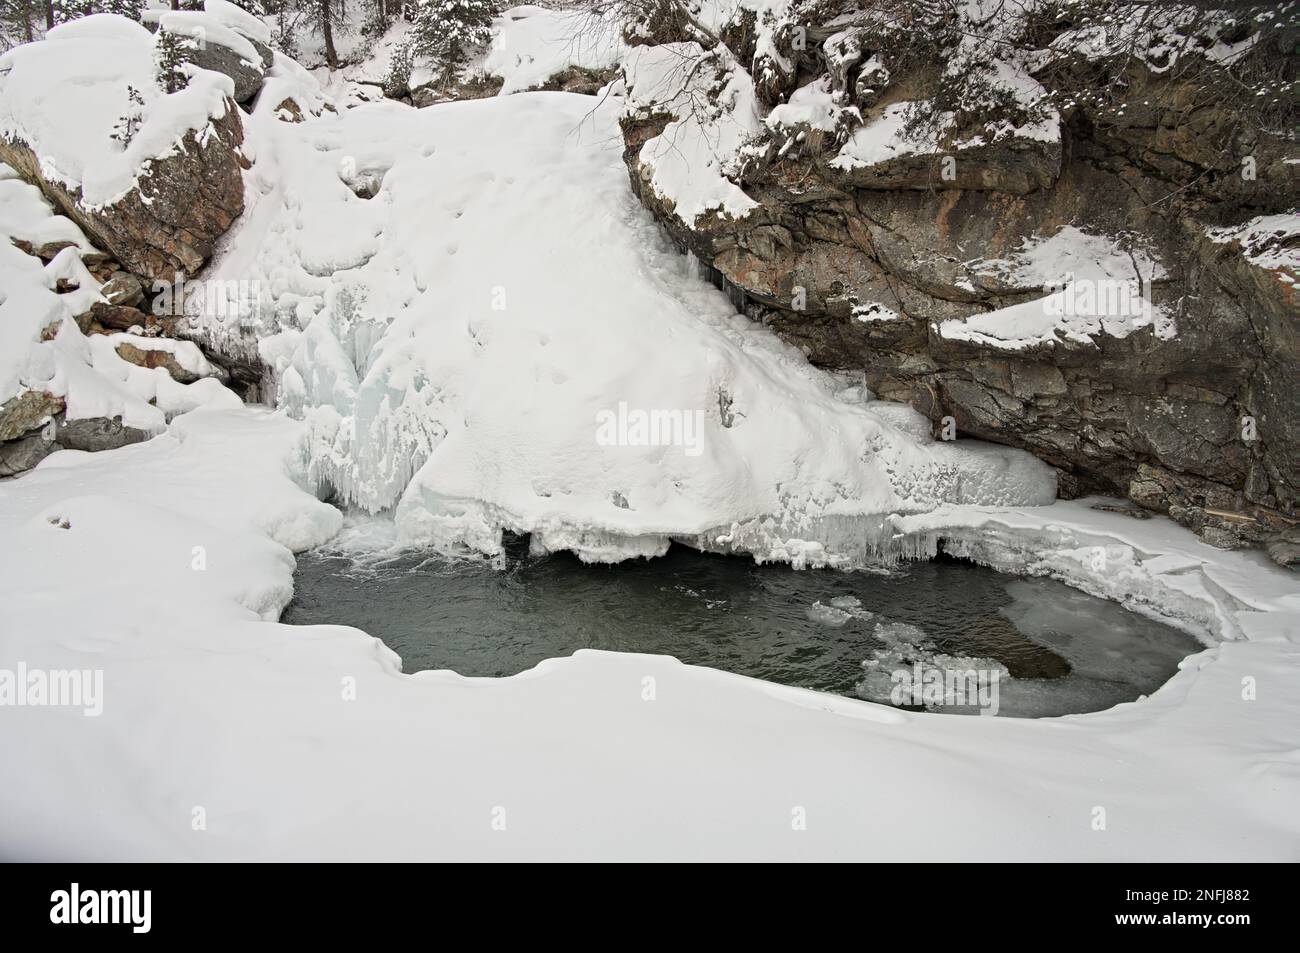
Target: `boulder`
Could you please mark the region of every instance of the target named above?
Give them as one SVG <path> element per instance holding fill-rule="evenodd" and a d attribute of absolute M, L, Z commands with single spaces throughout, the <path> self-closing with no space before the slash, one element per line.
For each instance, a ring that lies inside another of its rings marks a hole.
<path fill-rule="evenodd" d="M 250 102 L 261 89 L 266 71 L 274 63 L 274 53 L 266 43 L 222 22 L 221 18 L 204 11 L 151 10 L 144 13 L 142 23 L 149 30 L 155 32 L 164 31 L 186 42 L 183 48 L 184 59 L 196 67 L 221 73 L 231 78 L 234 84 L 234 99 L 241 104 Z"/>
<path fill-rule="evenodd" d="M 106 300 L 109 305 L 116 306 L 134 307 L 140 304 L 144 298 L 144 290 L 139 279 L 129 273 L 119 271 L 100 288 L 100 293 Z"/>
<path fill-rule="evenodd" d="M 57 448 L 56 444 L 43 433 L 36 433 L 21 439 L 0 444 L 0 477 L 7 477 L 16 475 L 31 469 Z"/>
<path fill-rule="evenodd" d="M 199 380 L 201 376 L 183 367 L 169 348 L 163 347 L 143 347 L 125 341 L 118 344 L 115 349 L 118 356 L 129 363 L 149 369 L 162 368 L 177 382 L 187 384 Z"/>
<path fill-rule="evenodd" d="M 96 322 L 106 329 L 121 331 L 127 331 L 134 327 L 145 328 L 149 319 L 145 313 L 134 307 L 101 302 L 95 302 L 92 306 L 89 315 L 91 322 Z"/>
<path fill-rule="evenodd" d="M 151 435 L 146 431 L 124 425 L 120 417 L 108 418 L 101 417 L 59 421 L 54 441 L 62 448 L 94 452 L 113 449 L 147 440 Z"/>
<path fill-rule="evenodd" d="M 228 100 L 227 111 L 205 131 L 188 131 L 171 152 L 154 160 L 135 188 L 111 205 L 89 209 L 81 204 L 79 191 L 45 178 L 39 158 L 23 141 L 0 138 L 0 160 L 12 166 L 27 181 L 38 186 L 63 214 L 74 220 L 96 244 L 107 249 L 126 269 L 148 280 L 174 281 L 177 273 L 195 274 L 212 253 L 216 242 L 244 210 L 243 161 L 239 153 L 244 134 L 237 106 Z"/>

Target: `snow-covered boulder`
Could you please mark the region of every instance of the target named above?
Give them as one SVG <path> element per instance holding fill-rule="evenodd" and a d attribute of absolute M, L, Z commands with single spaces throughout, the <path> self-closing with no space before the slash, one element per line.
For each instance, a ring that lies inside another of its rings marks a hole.
<path fill-rule="evenodd" d="M 181 54 L 185 61 L 200 69 L 216 71 L 230 77 L 234 85 L 233 97 L 237 102 L 248 103 L 261 90 L 266 70 L 273 64 L 274 52 L 268 45 L 269 31 L 261 21 L 223 0 L 213 0 L 201 11 L 148 10 L 142 14 L 141 21 L 151 31 L 168 33 L 180 40 Z"/>
<path fill-rule="evenodd" d="M 39 188 L 99 245 L 107 249 L 129 270 L 146 278 L 172 281 L 177 272 L 195 273 L 209 256 L 215 242 L 243 210 L 243 130 L 231 79 L 218 72 L 190 68 L 187 87 L 168 95 L 155 83 L 154 37 L 140 25 L 115 15 L 95 15 L 55 27 L 45 40 L 15 48 L 0 58 L 0 158 Z"/>

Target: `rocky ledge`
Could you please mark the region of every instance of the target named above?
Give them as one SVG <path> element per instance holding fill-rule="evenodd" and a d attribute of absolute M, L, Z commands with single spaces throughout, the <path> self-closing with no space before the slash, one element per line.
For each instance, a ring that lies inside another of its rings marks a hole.
<path fill-rule="evenodd" d="M 908 402 L 931 418 L 938 436 L 966 435 L 1028 449 L 1059 469 L 1061 495 L 1118 494 L 1194 528 L 1217 546 L 1283 541 L 1272 551 L 1294 553 L 1298 408 L 1296 165 L 1288 136 L 1295 30 L 1272 18 L 1164 5 L 1143 33 L 1128 20 L 1135 8 L 1123 3 L 1029 4 L 1015 20 L 1004 12 L 982 21 L 940 3 L 792 3 L 760 19 L 743 4 L 725 24 L 706 23 L 675 3 L 659 5 L 680 15 L 648 17 L 628 37 L 643 46 L 624 69 L 629 100 L 623 124 L 631 185 L 644 204 L 745 310 L 829 369 L 860 372 L 878 396 Z M 715 173 L 677 174 L 673 163 L 694 150 Z"/>

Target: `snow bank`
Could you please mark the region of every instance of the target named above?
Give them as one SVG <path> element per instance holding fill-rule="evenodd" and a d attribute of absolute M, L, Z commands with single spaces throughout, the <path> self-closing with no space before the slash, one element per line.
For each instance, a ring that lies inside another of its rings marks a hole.
<path fill-rule="evenodd" d="M 839 126 L 845 112 L 856 115 L 858 111 L 855 107 L 842 107 L 833 96 L 830 77 L 822 77 L 794 91 L 786 103 L 774 107 L 765 120 L 767 126 L 775 131 L 779 128 L 796 129 L 804 127 L 825 132 L 834 132 Z"/>
<path fill-rule="evenodd" d="M 942 133 L 951 126 L 951 114 L 941 116 L 939 131 L 909 131 L 906 125 L 911 109 L 918 105 L 908 102 L 898 102 L 885 107 L 879 115 L 854 132 L 830 163 L 831 167 L 844 170 L 873 166 L 905 156 L 917 154 L 926 155 L 939 153 Z"/>
<path fill-rule="evenodd" d="M 619 21 L 612 15 L 602 16 L 582 10 L 549 9 L 536 6 L 521 6 L 507 10 L 494 22 L 492 41 L 481 67 L 486 73 L 503 78 L 502 96 L 541 85 L 554 76 L 573 67 L 594 70 L 607 69 L 618 65 L 627 50 L 623 42 Z"/>
<path fill-rule="evenodd" d="M 225 114 L 234 85 L 230 78 L 212 71 L 195 70 L 186 88 L 174 94 L 163 94 L 154 81 L 153 36 L 141 25 L 116 15 L 99 14 L 62 24 L 49 31 L 45 41 L 19 46 L 0 57 L 0 135 L 25 142 L 40 159 L 43 176 L 72 190 L 81 189 L 80 200 L 87 210 L 112 204 L 132 189 L 151 161 L 175 151 L 187 133 L 204 128 Z M 138 127 L 125 147 L 113 134 L 127 117 L 138 117 Z M 130 91 L 134 90 L 143 104 L 133 104 Z"/>
<path fill-rule="evenodd" d="M 815 539 L 822 518 L 926 511 L 948 500 L 1046 504 L 1055 496 L 1052 470 L 1023 452 L 931 443 L 925 422 L 902 425 L 895 406 L 841 400 L 841 381 L 809 367 L 803 355 L 733 311 L 723 295 L 697 277 L 630 194 L 619 155 L 618 105 L 567 94 L 532 93 L 418 110 L 384 102 L 304 125 L 250 122 L 256 193 L 206 278 L 260 286 L 263 298 L 246 315 L 195 315 L 210 340 L 257 348 L 274 373 L 278 404 L 309 424 L 303 453 L 310 478 L 367 511 L 394 509 L 404 533 L 443 546 L 497 553 L 501 528 L 530 532 L 538 549 L 572 549 L 587 559 L 608 560 L 662 552 L 673 535 L 692 535 L 755 519 L 772 519 L 771 546 L 791 538 Z M 373 199 L 353 194 L 362 181 L 383 184 Z"/>
<path fill-rule="evenodd" d="M 1048 238 L 1029 239 L 1009 259 L 979 259 L 966 264 L 976 273 L 993 279 L 1008 289 L 1059 289 L 1048 296 L 961 319 L 940 322 L 939 334 L 948 340 L 970 341 L 1010 351 L 1065 342 L 1095 345 L 1098 335 L 1122 338 L 1150 326 L 1157 337 L 1166 339 L 1177 335 L 1173 318 L 1151 300 L 1151 286 L 1167 277 L 1163 265 L 1143 248 L 1122 248 L 1114 238 L 1088 234 L 1067 225 Z"/>
<path fill-rule="evenodd" d="M 190 414 L 151 442 L 101 454 L 60 453 L 20 480 L 0 483 L 0 668 L 102 670 L 103 714 L 87 718 L 77 708 L 9 707 L 0 719 L 0 845 L 12 859 L 613 859 L 1142 860 L 1294 859 L 1300 779 L 1287 758 L 1297 744 L 1300 601 L 1292 576 L 1253 553 L 1215 551 L 1167 520 L 1136 521 L 1075 502 L 1018 511 L 959 507 L 900 519 L 896 530 L 991 539 L 981 556 L 1163 600 L 1171 592 L 1221 634 L 1240 634 L 1188 659 L 1174 679 L 1148 699 L 1094 714 L 1030 721 L 914 713 L 680 664 L 667 657 L 584 651 L 508 679 L 466 679 L 448 671 L 403 675 L 394 653 L 361 631 L 337 626 L 290 627 L 271 622 L 291 595 L 292 551 L 318 544 L 338 530 L 339 513 L 296 487 L 288 475 L 305 424 L 250 409 Z M 1105 830 L 1095 829 L 1096 807 L 1105 807 Z"/>

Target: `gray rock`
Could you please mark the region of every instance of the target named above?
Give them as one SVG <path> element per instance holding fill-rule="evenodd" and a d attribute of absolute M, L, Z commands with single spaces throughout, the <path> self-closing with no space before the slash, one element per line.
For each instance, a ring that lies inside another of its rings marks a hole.
<path fill-rule="evenodd" d="M 257 62 L 247 61 L 238 53 L 209 36 L 204 36 L 202 42 L 185 47 L 185 58 L 196 67 L 216 71 L 230 77 L 235 84 L 234 99 L 241 104 L 249 103 L 261 89 L 266 69 L 270 68 L 273 61 L 273 52 L 263 44 L 245 36 L 259 56 Z M 160 25 L 155 21 L 146 20 L 143 26 L 156 33 Z M 193 34 L 182 30 L 174 34 L 185 40 L 192 39 Z"/>
<path fill-rule="evenodd" d="M 122 305 L 107 304 L 103 302 L 94 302 L 91 307 L 90 316 L 92 320 L 111 330 L 126 331 L 138 326 L 143 329 L 147 322 L 147 315 L 139 309 Z"/>
<path fill-rule="evenodd" d="M 139 279 L 129 273 L 119 271 L 101 287 L 100 293 L 110 305 L 134 307 L 140 304 L 144 298 L 144 290 Z"/>
<path fill-rule="evenodd" d="M 40 432 L 21 439 L 0 444 L 0 477 L 13 476 L 31 469 L 52 452 L 58 448 L 54 442 Z"/>
<path fill-rule="evenodd" d="M 101 417 L 59 422 L 54 441 L 63 448 L 95 452 L 117 448 L 149 439 L 150 434 L 146 431 L 124 425 L 120 417 L 108 418 Z"/>

